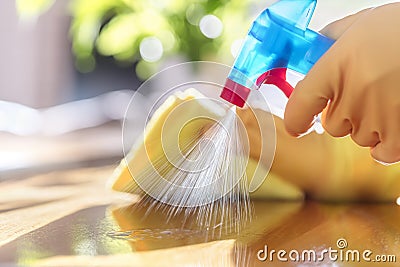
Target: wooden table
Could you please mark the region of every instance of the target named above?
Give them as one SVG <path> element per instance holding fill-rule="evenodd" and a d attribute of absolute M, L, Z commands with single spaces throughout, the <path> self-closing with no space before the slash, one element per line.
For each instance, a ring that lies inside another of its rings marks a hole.
<path fill-rule="evenodd" d="M 109 192 L 105 187 L 107 179 L 116 165 L 59 171 L 1 183 L 0 188 L 0 265 L 11 264 L 51 266 L 236 266 L 322 266 L 320 262 L 280 262 L 275 254 L 272 263 L 269 258 L 263 262 L 257 259 L 257 253 L 267 245 L 269 250 L 285 250 L 288 254 L 292 249 L 301 252 L 305 250 L 315 250 L 318 254 L 328 247 L 338 250 L 337 240 L 345 239 L 348 246 L 342 250 L 372 250 L 371 258 L 378 254 L 395 255 L 397 263 L 376 264 L 372 263 L 338 261 L 334 263 L 326 257 L 324 262 L 325 266 L 399 266 L 400 256 L 400 207 L 395 205 L 354 204 L 340 205 L 305 202 L 253 202 L 255 212 L 255 216 L 238 235 L 232 234 L 206 238 L 203 232 L 181 230 L 182 217 L 176 216 L 166 223 L 166 215 L 158 211 L 151 212 L 145 216 L 146 206 L 138 206 L 138 197 Z M 146 233 L 146 228 L 151 234 L 141 239 L 136 235 Z"/>

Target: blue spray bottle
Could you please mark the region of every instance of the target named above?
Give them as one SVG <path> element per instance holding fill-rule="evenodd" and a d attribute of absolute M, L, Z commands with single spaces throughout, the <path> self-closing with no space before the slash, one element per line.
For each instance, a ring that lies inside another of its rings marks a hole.
<path fill-rule="evenodd" d="M 289 97 L 294 88 L 286 81 L 286 70 L 290 69 L 305 75 L 317 61 L 330 47 L 335 41 L 307 28 L 316 6 L 317 0 L 280 0 L 262 12 L 253 23 L 249 31 L 241 50 L 227 79 L 221 97 L 231 103 L 239 107 L 243 107 L 252 89 L 257 89 L 264 83 L 275 85 L 284 92 L 287 97 Z"/>

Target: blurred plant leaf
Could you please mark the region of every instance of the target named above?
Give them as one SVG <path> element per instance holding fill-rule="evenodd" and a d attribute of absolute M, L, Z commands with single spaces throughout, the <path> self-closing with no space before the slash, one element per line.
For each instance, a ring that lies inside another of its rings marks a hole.
<path fill-rule="evenodd" d="M 257 0 L 103 0 L 70 0 L 70 10 L 72 17 L 70 31 L 73 52 L 76 57 L 76 65 L 79 70 L 85 72 L 91 71 L 95 66 L 96 53 L 105 56 L 113 56 L 115 60 L 131 64 L 137 61 L 136 68 L 141 79 L 156 68 L 157 62 L 143 62 L 147 59 L 141 53 L 140 46 L 143 39 L 150 37 L 157 38 L 162 45 L 161 58 L 155 57 L 160 61 L 172 55 L 178 55 L 190 61 L 205 60 L 213 60 L 229 64 L 234 60 L 231 53 L 231 47 L 234 42 L 245 36 L 251 21 L 254 17 L 249 10 L 251 6 Z M 24 16 L 36 16 L 48 9 L 55 0 L 16 0 L 19 13 Z M 200 20 L 207 15 L 214 15 L 222 22 L 223 29 L 220 35 L 213 39 L 207 38 L 202 32 L 199 26 Z"/>
<path fill-rule="evenodd" d="M 56 0 L 16 0 L 16 8 L 19 15 L 22 19 L 29 19 L 37 17 L 49 9 L 55 1 Z"/>

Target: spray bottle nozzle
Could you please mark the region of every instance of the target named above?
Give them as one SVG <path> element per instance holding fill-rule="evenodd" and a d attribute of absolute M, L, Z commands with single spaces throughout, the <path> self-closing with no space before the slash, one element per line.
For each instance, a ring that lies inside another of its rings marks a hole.
<path fill-rule="evenodd" d="M 225 86 L 220 96 L 220 97 L 233 104 L 241 108 L 243 107 L 250 93 L 250 89 L 228 78 L 226 81 Z"/>
<path fill-rule="evenodd" d="M 330 47 L 334 41 L 307 28 L 316 5 L 317 0 L 281 0 L 262 12 L 259 16 L 253 23 L 249 31 L 246 39 L 228 77 L 224 88 L 221 94 L 222 98 L 240 107 L 243 107 L 250 93 L 253 88 L 257 89 L 264 83 L 274 84 L 282 90 L 288 98 L 293 89 L 286 81 L 286 69 L 291 69 L 305 75 L 315 63 Z"/>

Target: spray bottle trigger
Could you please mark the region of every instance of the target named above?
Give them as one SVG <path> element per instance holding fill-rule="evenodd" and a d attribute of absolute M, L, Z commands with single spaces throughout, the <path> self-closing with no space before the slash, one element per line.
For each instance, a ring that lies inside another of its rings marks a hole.
<path fill-rule="evenodd" d="M 286 80 L 286 73 L 287 69 L 285 68 L 275 68 L 264 73 L 258 78 L 256 83 L 259 88 L 263 83 L 266 84 L 271 84 L 276 86 L 284 93 L 287 98 L 289 98 L 292 93 L 294 89 Z"/>

